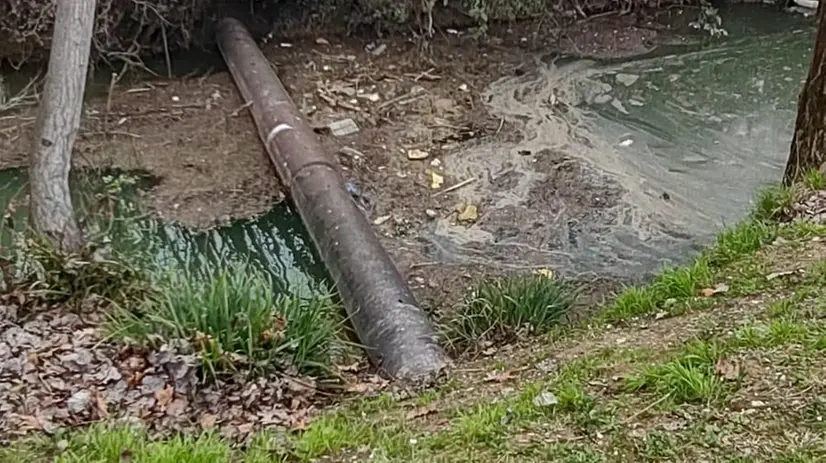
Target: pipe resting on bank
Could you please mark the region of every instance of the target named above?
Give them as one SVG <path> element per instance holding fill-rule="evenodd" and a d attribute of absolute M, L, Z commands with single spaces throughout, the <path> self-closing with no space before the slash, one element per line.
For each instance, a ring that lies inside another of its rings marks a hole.
<path fill-rule="evenodd" d="M 434 380 L 450 362 L 440 345 L 431 323 L 375 234 L 369 222 L 346 189 L 337 164 L 323 150 L 312 129 L 298 110 L 273 69 L 244 25 L 236 19 L 226 18 L 218 24 L 217 43 L 244 101 L 251 102 L 250 111 L 270 159 L 334 281 L 353 327 L 373 364 L 390 377 L 418 382 Z"/>

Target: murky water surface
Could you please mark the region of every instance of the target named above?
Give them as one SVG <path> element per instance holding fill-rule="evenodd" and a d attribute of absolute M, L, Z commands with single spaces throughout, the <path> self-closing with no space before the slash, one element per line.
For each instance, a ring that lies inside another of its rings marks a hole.
<path fill-rule="evenodd" d="M 720 13 L 731 36 L 724 39 L 694 41 L 695 45 L 662 47 L 650 55 L 623 62 L 566 61 L 541 62 L 534 74 L 497 80 L 486 92 L 490 111 L 520 128 L 524 138 L 516 145 L 480 145 L 450 159 L 446 167 L 457 176 L 475 175 L 484 180 L 460 193 L 465 201 L 487 205 L 488 215 L 470 228 L 441 221 L 428 236 L 435 254 L 445 259 L 515 268 L 550 266 L 570 274 L 592 273 L 627 278 L 650 272 L 662 266 L 686 261 L 724 225 L 739 221 L 749 210 L 757 188 L 780 179 L 788 150 L 795 115 L 796 97 L 807 72 L 814 35 L 812 19 L 753 6 L 731 6 Z M 503 234 L 504 222 L 514 229 Z M 589 190 L 576 194 L 575 186 Z"/>
<path fill-rule="evenodd" d="M 178 264 L 180 268 L 188 268 L 196 272 L 209 266 L 213 268 L 224 265 L 233 260 L 243 259 L 271 276 L 275 291 L 284 293 L 309 295 L 321 289 L 328 279 L 322 264 L 317 256 L 298 216 L 290 210 L 286 203 L 281 203 L 265 215 L 253 219 L 237 221 L 228 226 L 220 227 L 200 232 L 195 232 L 181 226 L 149 219 L 135 230 L 144 235 L 161 265 Z M 11 169 L 0 171 L 0 211 L 8 211 L 7 206 L 14 197 L 23 198 L 26 193 L 27 176 L 24 170 Z M 79 192 L 87 188 L 91 182 L 74 177 L 72 184 L 74 195 L 80 199 Z M 17 224 L 25 223 L 27 211 L 24 207 L 18 207 L 12 215 Z M 0 229 L 0 246 L 7 245 L 9 236 L 7 230 Z M 144 179 L 142 187 L 149 187 L 152 179 Z M 76 199 L 75 204 L 83 204 Z"/>

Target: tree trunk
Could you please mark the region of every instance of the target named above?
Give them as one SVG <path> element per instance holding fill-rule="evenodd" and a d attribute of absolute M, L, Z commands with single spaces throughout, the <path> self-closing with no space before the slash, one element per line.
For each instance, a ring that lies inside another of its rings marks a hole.
<path fill-rule="evenodd" d="M 818 26 L 811 65 L 807 79 L 799 96 L 797 119 L 789 156 L 785 170 L 783 183 L 788 186 L 795 182 L 801 175 L 812 169 L 822 169 L 826 160 L 826 9 L 818 4 Z"/>
<path fill-rule="evenodd" d="M 43 235 L 55 246 L 64 250 L 75 250 L 82 247 L 84 240 L 74 214 L 69 186 L 69 177 L 73 145 L 79 128 L 92 39 L 96 0 L 57 0 L 56 18 L 45 85 L 36 122 L 29 172 L 31 188 L 30 199 L 30 220 L 35 231 Z"/>

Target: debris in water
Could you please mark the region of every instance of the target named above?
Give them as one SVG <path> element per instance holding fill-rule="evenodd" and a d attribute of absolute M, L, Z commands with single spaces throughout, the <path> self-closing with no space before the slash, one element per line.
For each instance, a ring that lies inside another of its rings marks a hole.
<path fill-rule="evenodd" d="M 412 149 L 407 151 L 407 155 L 408 159 L 413 160 L 423 160 L 429 157 L 429 153 L 420 149 Z"/>
<path fill-rule="evenodd" d="M 618 73 L 615 77 L 618 82 L 628 87 L 632 85 L 639 79 L 640 75 L 630 74 Z"/>
<path fill-rule="evenodd" d="M 614 98 L 611 103 L 612 106 L 619 111 L 624 114 L 626 115 L 630 114 L 628 112 L 620 100 Z"/>
<path fill-rule="evenodd" d="M 546 391 L 536 396 L 533 400 L 533 404 L 538 407 L 543 407 L 552 406 L 558 404 L 558 399 L 553 393 Z"/>
<path fill-rule="evenodd" d="M 357 133 L 359 132 L 359 128 L 353 119 L 347 118 L 330 123 L 328 127 L 334 136 L 345 136 Z"/>
<path fill-rule="evenodd" d="M 478 218 L 478 211 L 476 205 L 468 204 L 461 213 L 460 212 L 457 218 L 460 222 L 475 222 Z"/>

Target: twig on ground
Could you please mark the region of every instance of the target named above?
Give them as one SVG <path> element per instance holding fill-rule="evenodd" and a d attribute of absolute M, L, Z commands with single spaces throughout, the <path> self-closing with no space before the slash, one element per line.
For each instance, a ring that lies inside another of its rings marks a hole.
<path fill-rule="evenodd" d="M 434 194 L 434 196 L 438 196 L 446 194 L 455 190 L 459 189 L 476 181 L 475 177 L 465 180 L 449 187 L 445 189 Z"/>

